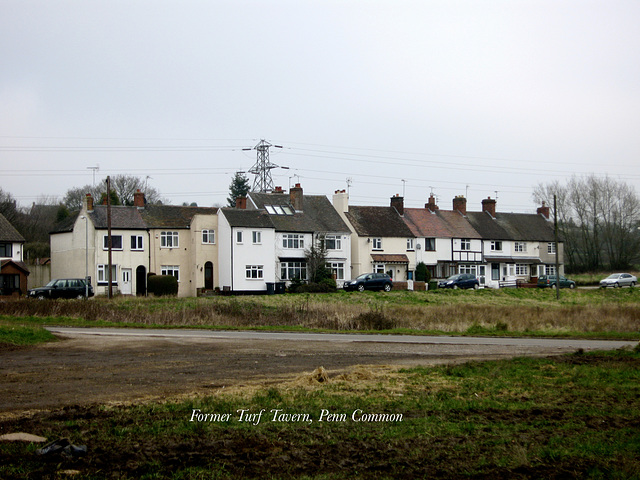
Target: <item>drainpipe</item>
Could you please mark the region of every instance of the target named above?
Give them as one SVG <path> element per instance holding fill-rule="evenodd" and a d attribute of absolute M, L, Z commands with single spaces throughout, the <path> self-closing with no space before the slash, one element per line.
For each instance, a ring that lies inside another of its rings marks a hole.
<path fill-rule="evenodd" d="M 234 236 L 234 229 L 232 226 L 231 231 L 231 283 L 231 292 L 235 291 L 234 290 L 234 252 L 235 244 L 233 240 Z"/>

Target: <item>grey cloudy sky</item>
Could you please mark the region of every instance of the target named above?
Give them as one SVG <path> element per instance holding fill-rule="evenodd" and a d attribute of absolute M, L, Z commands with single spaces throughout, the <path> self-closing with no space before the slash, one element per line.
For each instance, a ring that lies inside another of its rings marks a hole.
<path fill-rule="evenodd" d="M 273 170 L 275 185 L 301 183 L 306 193 L 329 195 L 350 185 L 351 204 L 387 205 L 391 195 L 404 192 L 407 206 L 423 206 L 432 190 L 443 208 L 450 209 L 453 196 L 467 193 L 470 210 L 480 210 L 480 200 L 498 192 L 498 211 L 533 211 L 531 192 L 535 184 L 590 174 L 622 179 L 640 189 L 640 3 L 636 0 L 517 1 L 393 0 L 288 1 L 36 0 L 1 0 L 0 5 L 0 186 L 26 205 L 43 195 L 62 197 L 68 188 L 93 182 L 91 166 L 100 166 L 95 180 L 122 173 L 147 178 L 173 204 L 196 201 L 201 206 L 225 203 L 233 171 L 250 169 L 256 158 L 256 151 L 242 151 L 264 139 L 284 147 L 270 152 L 273 163 L 290 168 Z"/>

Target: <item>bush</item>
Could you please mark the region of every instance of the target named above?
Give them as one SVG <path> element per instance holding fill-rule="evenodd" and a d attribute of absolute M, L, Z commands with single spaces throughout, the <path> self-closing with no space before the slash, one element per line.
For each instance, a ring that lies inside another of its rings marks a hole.
<path fill-rule="evenodd" d="M 149 275 L 147 282 L 148 293 L 156 296 L 177 295 L 178 291 L 178 283 L 177 278 L 171 275 Z"/>
<path fill-rule="evenodd" d="M 335 292 L 337 288 L 336 281 L 332 278 L 324 278 L 318 282 L 311 282 L 307 284 L 295 280 L 290 284 L 289 289 L 289 293 L 326 293 Z"/>
<path fill-rule="evenodd" d="M 428 290 L 437 290 L 438 288 L 438 283 L 436 280 L 432 280 L 428 282 Z"/>
<path fill-rule="evenodd" d="M 415 272 L 415 277 L 416 281 L 422 281 L 426 283 L 429 283 L 431 279 L 431 275 L 425 263 L 424 262 L 420 262 L 416 265 Z"/>

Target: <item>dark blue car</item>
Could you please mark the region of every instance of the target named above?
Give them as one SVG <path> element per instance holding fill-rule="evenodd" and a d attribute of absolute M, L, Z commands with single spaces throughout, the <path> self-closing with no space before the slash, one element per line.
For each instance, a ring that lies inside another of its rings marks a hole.
<path fill-rule="evenodd" d="M 458 274 L 450 277 L 445 280 L 439 282 L 439 288 L 466 289 L 472 288 L 477 290 L 479 287 L 479 281 L 474 274 Z"/>
<path fill-rule="evenodd" d="M 348 291 L 351 290 L 356 290 L 361 292 L 365 290 L 378 290 L 391 291 L 393 284 L 391 277 L 384 273 L 368 273 L 358 276 L 355 280 L 344 283 L 344 289 Z"/>

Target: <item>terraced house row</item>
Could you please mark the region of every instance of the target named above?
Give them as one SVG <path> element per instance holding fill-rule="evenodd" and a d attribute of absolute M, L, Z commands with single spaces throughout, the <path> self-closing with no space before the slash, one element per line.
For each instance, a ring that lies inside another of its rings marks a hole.
<path fill-rule="evenodd" d="M 543 204 L 535 214 L 497 213 L 495 199 L 482 200 L 481 211 L 468 211 L 465 197 L 454 197 L 451 210 L 440 209 L 431 195 L 424 208 L 405 208 L 402 196 L 391 197 L 389 206 L 351 206 L 346 191 L 336 191 L 331 202 L 325 195 L 305 195 L 298 184 L 287 192 L 278 187 L 271 193 L 253 193 L 237 200 L 236 208 L 217 208 L 147 205 L 141 192 L 136 193 L 133 207 L 111 206 L 112 264 L 112 287 L 122 294 L 146 295 L 146 280 L 149 273 L 172 275 L 178 279 L 180 296 L 194 296 L 214 289 L 246 293 L 265 292 L 295 279 L 307 279 L 307 253 L 310 246 L 321 241 L 326 249 L 326 263 L 333 273 L 339 286 L 365 272 L 388 272 L 397 284 L 411 288 L 417 263 L 425 262 L 433 278 L 440 279 L 458 273 L 473 273 L 483 286 L 493 288 L 536 280 L 539 275 L 554 273 L 556 259 L 553 227 L 549 219 L 549 208 Z M 108 286 L 108 255 L 107 206 L 93 204 L 93 199 L 87 194 L 82 210 L 51 232 L 52 277 L 84 277 L 86 267 L 97 294 L 105 294 Z M 558 251 L 561 274 L 563 270 L 562 243 Z"/>

